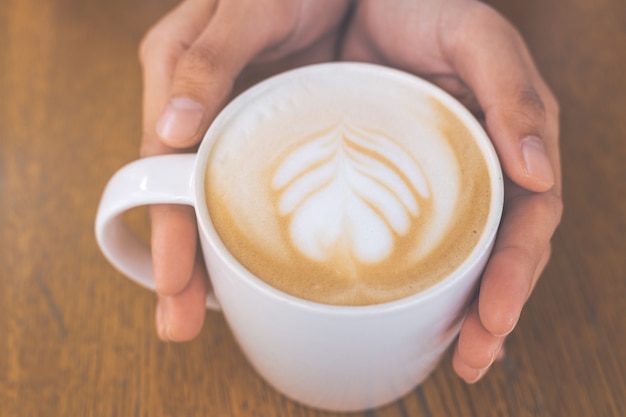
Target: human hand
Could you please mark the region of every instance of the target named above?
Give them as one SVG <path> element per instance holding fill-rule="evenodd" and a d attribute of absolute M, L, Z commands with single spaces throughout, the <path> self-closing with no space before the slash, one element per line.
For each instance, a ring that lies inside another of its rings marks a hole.
<path fill-rule="evenodd" d="M 336 55 L 340 27 L 349 6 L 349 0 L 243 0 L 239 1 L 185 0 L 149 30 L 141 44 L 140 53 L 144 79 L 142 156 L 147 156 L 193 150 L 200 141 L 211 121 L 234 92 L 261 77 L 296 66 L 333 59 Z M 198 334 L 203 324 L 207 279 L 201 256 L 197 254 L 197 230 L 193 210 L 186 206 L 163 205 L 151 207 L 152 235 L 151 240 L 154 268 L 154 279 L 158 296 L 156 319 L 158 334 L 163 340 L 182 341 L 191 339 Z"/>
<path fill-rule="evenodd" d="M 505 204 L 502 222 L 492 255 L 485 269 L 477 299 L 473 303 L 462 326 L 453 358 L 453 366 L 457 374 L 467 382 L 479 381 L 502 351 L 504 339 L 514 329 L 522 310 L 550 256 L 550 240 L 561 218 L 562 208 L 558 139 L 559 133 L 558 104 L 539 74 L 520 35 L 504 18 L 488 6 L 475 0 L 421 0 L 416 2 L 361 0 L 347 30 L 341 58 L 383 64 L 415 73 L 445 89 L 460 100 L 482 120 L 498 154 L 505 174 Z"/>

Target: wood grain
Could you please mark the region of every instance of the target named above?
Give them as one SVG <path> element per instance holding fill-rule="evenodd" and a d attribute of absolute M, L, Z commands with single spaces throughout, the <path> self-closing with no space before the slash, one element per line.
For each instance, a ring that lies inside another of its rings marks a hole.
<path fill-rule="evenodd" d="M 137 156 L 140 135 L 141 77 L 136 48 L 142 35 L 175 1 L 109 0 L 0 0 L 0 416 L 332 416 L 291 402 L 266 385 L 244 360 L 221 316 L 210 312 L 200 338 L 187 344 L 162 344 L 153 329 L 154 296 L 115 272 L 99 253 L 92 233 L 95 210 L 105 182 L 116 169 Z M 507 340 L 507 356 L 477 385 L 467 386 L 454 375 L 448 358 L 422 386 L 393 405 L 357 415 L 372 417 L 490 416 L 560 416 L 577 417 L 626 415 L 626 86 L 626 4 L 623 0 L 521 1 L 492 1 L 523 32 L 542 72 L 560 100 L 562 109 L 562 151 L 566 214 L 553 240 L 553 258 L 527 306 L 518 327 Z"/>

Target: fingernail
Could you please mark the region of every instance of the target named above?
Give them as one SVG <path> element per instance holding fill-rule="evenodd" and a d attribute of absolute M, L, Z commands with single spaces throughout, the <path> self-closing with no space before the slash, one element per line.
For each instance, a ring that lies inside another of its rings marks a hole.
<path fill-rule="evenodd" d="M 499 333 L 492 332 L 492 335 L 496 337 L 501 338 L 508 336 L 515 328 L 518 322 L 520 317 L 519 313 L 515 314 L 515 313 L 510 314 L 509 317 L 505 332 Z"/>
<path fill-rule="evenodd" d="M 478 369 L 472 369 L 472 374 L 469 378 L 465 378 L 465 382 L 469 384 L 472 384 L 478 381 L 482 376 L 484 372 L 484 370 Z"/>
<path fill-rule="evenodd" d="M 544 143 L 538 136 L 529 136 L 521 141 L 521 149 L 525 164 L 526 172 L 537 181 L 549 187 L 554 186 L 554 174 L 551 163 L 547 155 Z"/>
<path fill-rule="evenodd" d="M 158 303 L 156 307 L 156 319 L 157 331 L 160 339 L 165 341 L 169 340 L 168 333 L 169 335 L 169 331 L 167 319 L 167 314 L 165 308 L 162 303 Z"/>
<path fill-rule="evenodd" d="M 156 128 L 157 134 L 169 144 L 174 145 L 186 146 L 189 142 L 197 133 L 200 127 L 205 111 L 203 105 L 191 99 L 184 97 L 179 97 L 171 100 L 158 121 Z"/>

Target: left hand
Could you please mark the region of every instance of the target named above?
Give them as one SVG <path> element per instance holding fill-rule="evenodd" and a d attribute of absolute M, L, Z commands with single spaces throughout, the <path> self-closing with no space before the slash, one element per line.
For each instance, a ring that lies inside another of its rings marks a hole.
<path fill-rule="evenodd" d="M 380 63 L 414 73 L 438 85 L 459 99 L 482 120 L 498 154 L 506 177 L 504 214 L 494 250 L 485 270 L 477 299 L 473 303 L 462 326 L 453 358 L 453 367 L 459 376 L 469 383 L 478 381 L 501 353 L 505 337 L 514 329 L 522 310 L 550 256 L 550 240 L 561 218 L 562 208 L 558 138 L 559 134 L 558 103 L 540 76 L 521 37 L 509 22 L 487 5 L 475 0 L 422 0 L 414 2 L 401 1 L 360 0 L 345 37 L 342 59 Z"/>
<path fill-rule="evenodd" d="M 349 0 L 227 0 L 184 0 L 152 27 L 142 41 L 139 52 L 144 80 L 142 157 L 194 150 L 210 124 L 225 102 L 242 88 L 265 76 L 293 67 L 334 59 L 343 20 L 349 5 Z M 193 208 L 180 205 L 155 205 L 150 210 L 152 223 L 151 248 L 153 256 L 154 278 L 158 300 L 156 311 L 156 323 L 159 336 L 166 341 L 183 341 L 192 339 L 201 331 L 205 314 L 205 298 L 208 282 L 201 255 L 197 253 L 197 231 Z"/>

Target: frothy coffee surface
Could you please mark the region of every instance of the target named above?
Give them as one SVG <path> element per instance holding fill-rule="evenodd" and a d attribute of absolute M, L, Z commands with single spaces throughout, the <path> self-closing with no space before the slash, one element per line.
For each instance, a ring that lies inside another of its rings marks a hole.
<path fill-rule="evenodd" d="M 453 270 L 469 255 L 479 238 L 487 219 L 491 192 L 486 164 L 469 131 L 455 116 L 434 98 L 417 87 L 398 82 L 395 78 L 373 80 L 367 73 L 334 71 L 312 79 L 295 74 L 256 93 L 245 109 L 234 113 L 220 128 L 207 168 L 206 197 L 211 219 L 223 243 L 241 264 L 268 284 L 295 296 L 323 303 L 347 305 L 375 304 L 398 299 L 417 292 L 439 281 Z"/>

